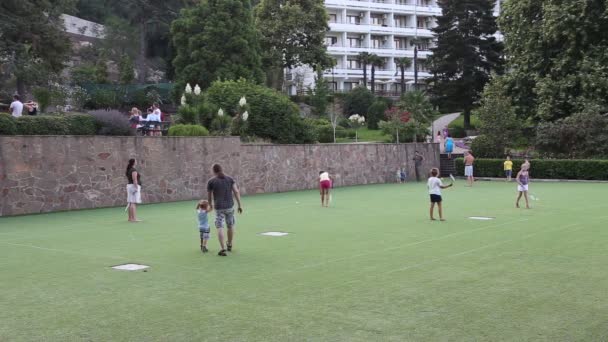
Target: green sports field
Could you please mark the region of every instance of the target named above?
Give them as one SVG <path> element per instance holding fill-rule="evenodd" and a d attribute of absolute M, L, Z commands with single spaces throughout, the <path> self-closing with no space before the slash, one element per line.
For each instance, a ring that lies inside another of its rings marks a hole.
<path fill-rule="evenodd" d="M 216 233 L 212 229 L 211 254 L 200 254 L 193 201 L 143 206 L 139 209 L 143 224 L 128 224 L 122 207 L 0 219 L 0 341 L 607 341 L 608 333 L 608 184 L 532 183 L 531 190 L 538 199 L 531 210 L 514 209 L 515 185 L 497 182 L 476 184 L 475 188 L 465 188 L 460 180 L 457 186 L 444 192 L 446 222 L 429 222 L 426 184 L 364 186 L 336 189 L 333 208 L 321 209 L 317 192 L 311 191 L 244 197 L 245 212 L 240 218 L 234 252 L 227 257 L 217 257 Z M 112 270 L 110 266 L 131 262 L 152 266 L 147 273 Z M 283 231 L 291 233 L 284 237 L 260 236 L 264 231 Z M 471 220 L 469 216 L 495 217 L 488 221 Z"/>

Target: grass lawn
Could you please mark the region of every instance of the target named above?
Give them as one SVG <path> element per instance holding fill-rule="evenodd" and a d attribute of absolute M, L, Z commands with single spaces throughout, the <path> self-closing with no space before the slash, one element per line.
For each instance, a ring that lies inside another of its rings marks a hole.
<path fill-rule="evenodd" d="M 608 205 L 605 201 L 608 184 L 582 184 L 532 183 L 531 188 L 539 201 L 532 202 L 533 210 L 514 209 L 515 184 L 479 183 L 473 188 L 465 188 L 460 180 L 457 186 L 444 192 L 446 222 L 429 222 L 425 184 L 362 186 L 334 190 L 334 208 L 320 208 L 317 191 L 309 191 L 245 197 L 245 214 L 240 217 L 234 252 L 227 257 L 217 257 L 216 233 L 212 229 L 211 253 L 203 256 L 199 250 L 193 201 L 143 206 L 139 212 L 145 223 L 128 224 L 122 208 L 67 212 L 0 219 L 0 341 L 505 341 L 608 341 Z M 152 266 L 148 272 L 116 271 L 109 266 L 134 261 Z M 290 232 L 287 237 L 266 237 L 257 233 L 273 230 Z M 469 216 L 496 217 L 490 221 L 470 220 Z"/>
<path fill-rule="evenodd" d="M 382 130 L 371 130 L 366 127 L 363 127 L 358 130 L 358 138 L 359 142 L 386 142 L 390 137 L 384 134 Z M 346 142 L 353 142 L 356 140 L 353 138 L 338 138 L 337 141 L 341 143 Z"/>

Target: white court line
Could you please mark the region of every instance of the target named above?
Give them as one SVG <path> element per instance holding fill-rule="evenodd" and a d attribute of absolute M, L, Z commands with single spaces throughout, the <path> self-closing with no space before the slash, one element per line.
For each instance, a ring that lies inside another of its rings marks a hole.
<path fill-rule="evenodd" d="M 24 247 L 54 252 L 74 255 L 88 257 L 99 258 L 122 259 L 128 259 L 121 256 L 115 256 L 95 255 L 77 252 L 77 251 L 59 249 L 43 247 L 34 245 L 27 244 L 23 244 L 8 242 L 0 241 L 0 244 L 2 244 L 19 247 Z"/>

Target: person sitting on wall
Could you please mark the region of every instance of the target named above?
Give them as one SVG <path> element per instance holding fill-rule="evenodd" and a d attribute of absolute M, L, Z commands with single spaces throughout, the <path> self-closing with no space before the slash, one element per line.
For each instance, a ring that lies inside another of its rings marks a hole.
<path fill-rule="evenodd" d="M 27 110 L 27 114 L 30 115 L 34 116 L 38 114 L 38 104 L 34 101 L 31 101 L 24 103 L 24 106 Z"/>

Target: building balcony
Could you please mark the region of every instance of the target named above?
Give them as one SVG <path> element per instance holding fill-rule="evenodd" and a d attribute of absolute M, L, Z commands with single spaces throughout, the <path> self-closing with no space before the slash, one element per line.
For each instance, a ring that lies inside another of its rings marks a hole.
<path fill-rule="evenodd" d="M 437 6 L 415 5 L 414 1 L 387 0 L 383 2 L 371 0 L 364 0 L 360 1 L 352 0 L 325 0 L 325 6 L 328 8 L 344 9 L 366 11 L 366 10 L 385 11 L 388 13 L 407 14 L 411 14 L 416 13 L 427 16 L 440 16 L 442 12 L 441 8 Z"/>
<path fill-rule="evenodd" d="M 365 34 L 369 33 L 376 34 L 397 35 L 406 36 L 418 36 L 424 38 L 433 38 L 434 36 L 433 32 L 427 28 L 405 27 L 360 24 L 330 23 L 329 22 L 330 32 L 337 33 L 345 32 Z"/>

